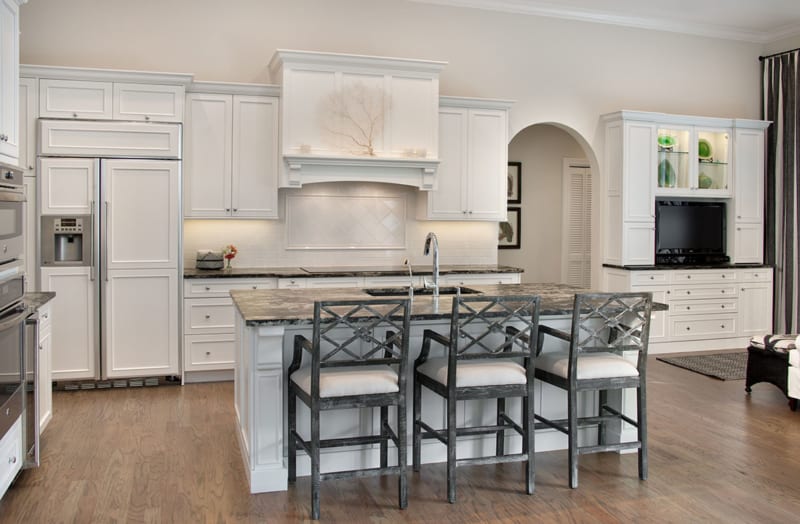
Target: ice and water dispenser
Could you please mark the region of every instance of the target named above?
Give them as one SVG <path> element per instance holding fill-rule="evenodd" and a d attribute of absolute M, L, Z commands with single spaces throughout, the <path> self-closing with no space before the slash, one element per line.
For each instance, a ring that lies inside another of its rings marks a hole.
<path fill-rule="evenodd" d="M 92 224 L 90 215 L 84 216 L 41 216 L 42 264 L 45 265 L 82 266 L 91 264 Z"/>

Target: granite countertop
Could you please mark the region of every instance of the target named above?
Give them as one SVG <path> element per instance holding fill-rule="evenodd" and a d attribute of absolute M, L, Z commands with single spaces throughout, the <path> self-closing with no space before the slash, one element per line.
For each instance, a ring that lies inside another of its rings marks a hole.
<path fill-rule="evenodd" d="M 238 268 L 213 270 L 190 268 L 184 268 L 184 278 L 188 279 L 197 278 L 313 278 L 336 277 L 371 277 L 408 275 L 408 269 L 404 266 L 353 266 L 331 267 L 320 266 L 318 267 L 271 268 Z M 439 274 L 477 274 L 500 273 L 522 273 L 524 269 L 499 265 L 441 265 Z M 414 275 L 432 275 L 432 264 L 412 265 L 412 271 Z"/>
<path fill-rule="evenodd" d="M 329 289 L 273 290 L 231 290 L 233 301 L 248 326 L 279 325 L 310 325 L 313 318 L 313 302 L 323 300 L 365 300 L 373 298 L 362 290 L 355 288 L 327 288 Z M 541 295 L 540 316 L 559 316 L 572 314 L 574 295 L 585 290 L 562 284 L 544 283 L 546 284 L 524 284 L 478 285 L 469 287 L 487 295 L 501 295 L 534 294 Z M 411 316 L 412 320 L 432 320 L 449 318 L 452 305 L 452 296 L 442 295 L 439 299 L 438 308 L 434 308 L 432 296 L 417 296 L 413 298 Z M 654 310 L 667 310 L 667 305 L 654 303 Z"/>
<path fill-rule="evenodd" d="M 23 303 L 33 312 L 37 310 L 51 300 L 56 296 L 56 292 L 32 292 L 24 294 Z"/>

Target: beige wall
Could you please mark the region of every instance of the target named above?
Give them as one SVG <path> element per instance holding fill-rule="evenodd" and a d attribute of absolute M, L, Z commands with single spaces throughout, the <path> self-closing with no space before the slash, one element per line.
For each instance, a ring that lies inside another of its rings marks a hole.
<path fill-rule="evenodd" d="M 615 26 L 430 5 L 394 0 L 167 0 L 32 0 L 21 7 L 21 63 L 195 73 L 197 80 L 270 82 L 267 65 L 276 48 L 300 49 L 443 60 L 449 62 L 441 77 L 442 94 L 515 99 L 511 115 L 511 136 L 532 124 L 551 121 L 565 125 L 585 147 L 599 181 L 603 138 L 597 121 L 600 114 L 621 109 L 629 109 L 728 117 L 758 118 L 759 68 L 757 57 L 764 50 L 761 45 Z M 594 207 L 597 218 L 603 215 L 600 201 Z M 602 245 L 599 227 L 592 244 Z"/>

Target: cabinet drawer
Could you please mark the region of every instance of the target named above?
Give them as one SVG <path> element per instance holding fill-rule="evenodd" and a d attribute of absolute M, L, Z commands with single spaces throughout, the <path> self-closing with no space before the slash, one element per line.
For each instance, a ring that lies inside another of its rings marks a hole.
<path fill-rule="evenodd" d="M 422 286 L 422 278 L 415 276 L 412 279 L 407 276 L 374 277 L 364 277 L 364 288 L 407 287 L 410 285 L 417 286 Z"/>
<path fill-rule="evenodd" d="M 674 271 L 672 277 L 672 282 L 676 284 L 687 283 L 701 283 L 720 282 L 722 283 L 732 281 L 736 281 L 736 271 L 730 270 L 704 270 L 702 271 Z"/>
<path fill-rule="evenodd" d="M 293 278 L 295 279 L 287 278 L 282 278 L 278 280 L 278 289 L 304 289 L 308 287 L 306 278 Z"/>
<path fill-rule="evenodd" d="M 666 284 L 669 280 L 669 271 L 656 271 L 654 272 L 633 272 L 631 276 L 631 286 L 644 286 L 650 284 Z"/>
<path fill-rule="evenodd" d="M 759 268 L 755 269 L 740 270 L 740 274 L 741 280 L 749 282 L 764 282 L 772 280 L 772 268 Z"/>
<path fill-rule="evenodd" d="M 113 118 L 123 120 L 151 121 L 164 122 L 183 122 L 185 91 L 183 86 L 140 84 L 114 83 L 113 88 Z"/>
<path fill-rule="evenodd" d="M 682 340 L 709 338 L 718 338 L 733 337 L 737 335 L 736 316 L 716 316 L 710 317 L 684 316 L 675 316 L 670 318 L 670 334 L 674 340 Z"/>
<path fill-rule="evenodd" d="M 22 418 L 18 417 L 16 421 L 9 430 L 0 442 L 0 497 L 2 497 L 22 466 L 23 459 L 22 454 L 22 441 L 21 422 Z"/>
<path fill-rule="evenodd" d="M 669 303 L 669 311 L 671 315 L 684 315 L 701 314 L 724 313 L 729 313 L 737 311 L 738 299 L 713 300 L 676 300 Z"/>
<path fill-rule="evenodd" d="M 726 285 L 724 286 L 678 286 L 672 289 L 670 293 L 670 305 L 673 300 L 691 298 L 695 299 L 708 298 L 721 298 L 736 297 L 738 288 L 734 285 Z"/>
<path fill-rule="evenodd" d="M 208 299 L 203 298 L 199 299 L 184 299 L 184 333 L 189 334 L 218 333 L 234 333 L 234 307 L 231 298 L 220 298 Z"/>
<path fill-rule="evenodd" d="M 276 279 L 235 279 L 222 278 L 218 279 L 184 279 L 184 296 L 188 298 L 210 297 L 228 297 L 231 290 L 242 290 L 249 289 L 253 290 L 264 289 L 274 289 L 278 286 Z"/>
<path fill-rule="evenodd" d="M 363 277 L 327 277 L 325 278 L 308 278 L 306 288 L 336 288 L 340 287 L 345 288 L 358 288 L 363 287 Z"/>
<path fill-rule="evenodd" d="M 44 118 L 112 119 L 112 83 L 105 82 L 41 79 L 39 86 L 39 117 Z"/>
<path fill-rule="evenodd" d="M 186 371 L 211 370 L 225 370 L 234 368 L 235 350 L 235 337 L 232 333 L 228 335 L 185 335 L 185 360 L 184 367 Z"/>
<path fill-rule="evenodd" d="M 457 286 L 480 285 L 503 284 L 513 284 L 521 282 L 519 273 L 494 273 L 492 274 L 454 274 L 442 275 L 440 278 L 442 284 L 457 285 Z M 429 279 L 432 277 L 423 277 Z"/>

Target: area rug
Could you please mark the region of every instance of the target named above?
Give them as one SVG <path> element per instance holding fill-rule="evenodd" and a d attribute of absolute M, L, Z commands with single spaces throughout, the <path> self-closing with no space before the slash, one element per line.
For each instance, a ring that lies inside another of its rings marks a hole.
<path fill-rule="evenodd" d="M 746 374 L 747 352 L 740 352 L 708 354 L 706 355 L 698 355 L 667 357 L 657 357 L 657 360 L 701 374 L 722 380 L 742 380 L 746 378 Z"/>

